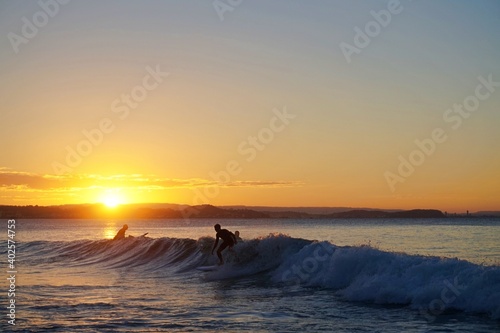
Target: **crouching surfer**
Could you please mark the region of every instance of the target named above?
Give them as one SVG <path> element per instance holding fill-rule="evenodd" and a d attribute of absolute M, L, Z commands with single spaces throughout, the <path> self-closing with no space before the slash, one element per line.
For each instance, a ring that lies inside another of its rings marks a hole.
<path fill-rule="evenodd" d="M 113 239 L 113 240 L 117 240 L 124 239 L 125 237 L 125 233 L 128 229 L 128 225 L 126 224 L 125 224 L 123 226 L 118 232 Z M 146 233 L 142 235 L 139 237 L 144 237 L 149 233 Z M 130 235 L 129 235 L 129 237 L 135 237 Z"/>
<path fill-rule="evenodd" d="M 125 238 L 125 233 L 128 228 L 128 226 L 129 225 L 125 224 L 123 226 L 118 232 L 113 239 L 113 240 L 117 240 Z"/>
<path fill-rule="evenodd" d="M 214 228 L 216 232 L 216 238 L 215 243 L 212 250 L 212 256 L 214 251 L 218 244 L 220 237 L 222 240 L 222 242 L 217 251 L 217 255 L 219 259 L 219 265 L 220 265 L 224 264 L 224 260 L 223 260 L 221 252 L 227 247 L 231 248 L 235 245 L 237 244 L 237 240 L 234 234 L 228 230 L 226 229 L 221 229 L 221 228 L 220 224 L 215 224 Z"/>

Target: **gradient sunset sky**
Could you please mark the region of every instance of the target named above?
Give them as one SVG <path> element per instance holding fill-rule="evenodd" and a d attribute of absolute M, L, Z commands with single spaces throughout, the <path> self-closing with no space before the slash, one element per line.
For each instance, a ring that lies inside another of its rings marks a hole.
<path fill-rule="evenodd" d="M 337 206 L 391 208 L 433 208 L 451 212 L 500 210 L 500 1 L 487 1 L 224 1 L 40 1 L 0 1 L 0 145 L 0 204 L 45 205 L 115 201 L 122 203 L 161 202 L 189 204 L 289 206 Z"/>

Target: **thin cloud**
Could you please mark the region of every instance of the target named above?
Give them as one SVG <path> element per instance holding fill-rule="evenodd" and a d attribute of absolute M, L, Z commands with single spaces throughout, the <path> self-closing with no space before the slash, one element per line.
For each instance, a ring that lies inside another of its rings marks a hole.
<path fill-rule="evenodd" d="M 37 192 L 68 193 L 94 189 L 120 188 L 124 189 L 141 190 L 155 190 L 157 191 L 171 189 L 187 188 L 208 187 L 221 186 L 219 187 L 262 188 L 294 187 L 303 186 L 303 182 L 293 181 L 235 181 L 220 183 L 210 179 L 194 178 L 183 179 L 163 178 L 156 175 L 130 174 L 111 175 L 109 176 L 94 174 L 62 175 L 44 175 L 32 173 L 16 171 L 6 168 L 0 168 L 0 191 L 31 192 Z"/>

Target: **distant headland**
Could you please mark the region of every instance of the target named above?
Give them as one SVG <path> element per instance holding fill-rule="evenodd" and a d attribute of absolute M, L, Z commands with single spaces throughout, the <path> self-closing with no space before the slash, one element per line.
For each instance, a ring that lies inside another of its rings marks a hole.
<path fill-rule="evenodd" d="M 474 216 L 475 217 L 487 217 L 500 216 L 500 212 L 481 212 L 461 214 L 448 214 L 439 210 L 431 209 L 396 210 L 385 210 L 366 208 L 357 209 L 345 207 L 296 207 L 224 206 L 202 205 L 194 206 L 171 204 L 125 204 L 112 209 L 100 203 L 91 204 L 49 206 L 14 206 L 0 205 L 0 218 L 49 219 L 89 219 L 110 218 L 165 219 L 200 218 L 239 219 L 291 218 L 312 219 L 336 219 L 377 218 L 385 219 L 398 218 L 441 218 Z"/>

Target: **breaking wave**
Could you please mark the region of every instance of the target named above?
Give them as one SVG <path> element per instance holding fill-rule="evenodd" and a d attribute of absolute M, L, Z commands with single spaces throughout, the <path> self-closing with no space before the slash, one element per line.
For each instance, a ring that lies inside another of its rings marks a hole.
<path fill-rule="evenodd" d="M 107 269 L 115 269 L 140 267 L 141 272 L 182 274 L 195 272 L 206 280 L 232 279 L 256 276 L 264 277 L 270 284 L 280 287 L 285 292 L 300 288 L 312 287 L 332 290 L 335 295 L 349 301 L 356 301 L 386 305 L 406 305 L 432 315 L 449 311 L 462 311 L 471 313 L 486 314 L 495 319 L 500 319 L 500 267 L 478 265 L 463 260 L 388 252 L 365 246 L 339 247 L 327 242 L 319 242 L 289 237 L 281 234 L 272 234 L 266 237 L 239 242 L 232 250 L 225 252 L 226 264 L 216 271 L 205 273 L 194 270 L 199 266 L 216 264 L 217 258 L 211 255 L 214 238 L 204 237 L 197 240 L 191 239 L 131 237 L 119 241 L 105 240 L 93 241 L 87 240 L 64 242 L 35 241 L 18 245 L 20 265 L 35 265 L 74 266 L 97 265 Z"/>

